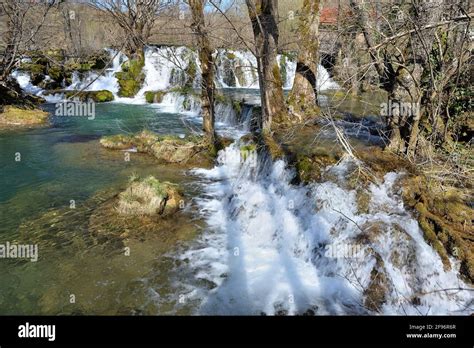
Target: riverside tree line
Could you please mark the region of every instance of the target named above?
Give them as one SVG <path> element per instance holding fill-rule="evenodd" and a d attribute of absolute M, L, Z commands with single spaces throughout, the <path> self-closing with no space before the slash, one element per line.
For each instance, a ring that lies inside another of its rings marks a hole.
<path fill-rule="evenodd" d="M 256 57 L 261 99 L 261 113 L 257 122 L 260 131 L 270 134 L 275 128 L 320 117 L 321 111 L 318 106 L 317 68 L 322 56 L 320 50 L 320 15 L 324 7 L 332 6 L 337 8 L 337 25 L 333 29 L 337 34 L 338 58 L 352 58 L 350 79 L 370 81 L 372 87 L 387 92 L 387 104 L 408 103 L 420 105 L 419 113 L 398 114 L 385 116 L 386 148 L 412 158 L 429 148 L 442 148 L 453 141 L 460 118 L 470 114 L 470 86 L 472 75 L 472 4 L 467 0 L 454 1 L 444 0 L 411 0 L 335 1 L 301 0 L 288 5 L 288 1 L 268 0 L 223 1 L 215 0 L 167 0 L 131 1 L 119 0 L 63 1 L 49 0 L 34 2 L 7 0 L 0 3 L 2 24 L 2 49 L 0 61 L 0 73 L 1 105 L 34 99 L 25 98 L 11 77 L 11 73 L 28 52 L 47 44 L 48 30 L 61 28 L 65 45 L 72 55 L 80 55 L 85 33 L 80 27 L 88 24 L 88 18 L 99 18 L 104 27 L 110 27 L 110 37 L 117 28 L 121 34 L 107 42 L 113 46 L 124 51 L 139 72 L 135 75 L 131 74 L 128 78 L 143 82 L 141 71 L 144 65 L 144 48 L 158 36 L 173 33 L 198 51 L 202 74 L 201 101 L 204 131 L 211 146 L 215 141 L 214 119 L 215 69 L 213 52 L 216 47 L 232 47 L 223 35 L 218 35 L 220 28 L 225 27 L 226 33 L 232 33 L 233 45 L 249 49 Z M 290 48 L 297 60 L 295 82 L 287 98 L 283 92 L 280 70 L 276 57 L 278 53 Z M 281 44 L 280 35 L 281 29 L 292 32 L 294 41 Z M 163 25 L 163 18 L 174 18 L 174 24 Z M 279 13 L 283 2 L 289 12 Z"/>

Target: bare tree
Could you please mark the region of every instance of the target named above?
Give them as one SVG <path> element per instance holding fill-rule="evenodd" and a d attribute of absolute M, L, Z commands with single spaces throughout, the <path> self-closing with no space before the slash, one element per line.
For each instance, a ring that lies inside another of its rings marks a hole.
<path fill-rule="evenodd" d="M 191 27 L 193 32 L 196 36 L 200 63 L 202 80 L 201 95 L 201 109 L 203 120 L 203 127 L 208 145 L 213 149 L 215 145 L 215 134 L 214 123 L 215 119 L 214 110 L 214 96 L 215 88 L 214 81 L 213 60 L 212 51 L 204 19 L 204 9 L 205 1 L 201 0 L 188 0 L 191 11 L 193 20 Z"/>
<path fill-rule="evenodd" d="M 280 71 L 277 60 L 278 39 L 279 35 L 277 19 L 278 19 L 278 0 L 246 0 L 248 10 L 254 35 L 255 46 L 255 50 L 259 80 L 261 99 L 262 115 L 261 126 L 264 131 L 269 131 L 273 121 L 280 121 L 285 118 L 287 112 L 283 92 Z"/>
<path fill-rule="evenodd" d="M 56 3 L 54 0 L 42 2 L 35 2 L 7 0 L 0 3 L 2 10 L 2 15 L 6 20 L 6 30 L 4 36 L 5 48 L 2 54 L 0 62 L 0 81 L 5 81 L 18 61 L 22 53 L 34 42 L 35 36 L 43 25 L 50 10 Z M 34 13 L 34 23 L 31 17 Z"/>
<path fill-rule="evenodd" d="M 45 22 L 47 16 L 52 7 L 56 4 L 55 0 L 39 2 L 35 2 L 11 0 L 6 0 L 0 3 L 2 22 L 5 18 L 4 22 L 6 27 L 3 37 L 4 47 L 0 57 L 0 104 L 6 104 L 16 102 L 22 102 L 25 104 L 29 101 L 23 98 L 23 93 L 10 77 L 12 70 L 16 67 L 24 53 L 34 45 L 37 34 Z"/>
<path fill-rule="evenodd" d="M 91 3 L 94 7 L 107 12 L 111 15 L 114 20 L 124 32 L 125 40 L 125 47 L 127 55 L 132 59 L 143 59 L 144 53 L 144 47 L 151 34 L 151 31 L 157 18 L 157 14 L 164 5 L 170 1 L 156 0 L 92 0 Z"/>
<path fill-rule="evenodd" d="M 357 24 L 362 31 L 367 49 L 381 82 L 381 87 L 388 92 L 387 104 L 389 109 L 394 105 L 409 104 L 418 106 L 416 112 L 402 112 L 389 110 L 386 119 L 389 140 L 388 147 L 394 151 L 412 156 L 417 152 L 417 144 L 421 136 L 431 138 L 429 143 L 436 145 L 447 141 L 447 120 L 449 116 L 446 94 L 449 90 L 447 87 L 452 78 L 459 74 L 464 64 L 470 57 L 468 45 L 465 44 L 468 39 L 470 16 L 466 11 L 470 5 L 465 1 L 461 1 L 457 4 L 443 1 L 414 1 L 403 6 L 388 6 L 384 14 L 386 25 L 380 25 L 382 33 L 377 31 L 377 26 L 372 23 L 370 12 L 366 2 L 359 0 L 350 0 L 350 4 L 357 16 Z"/>

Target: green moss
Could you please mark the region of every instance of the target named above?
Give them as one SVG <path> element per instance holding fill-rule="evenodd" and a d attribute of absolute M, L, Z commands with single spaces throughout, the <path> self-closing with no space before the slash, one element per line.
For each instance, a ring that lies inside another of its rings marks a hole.
<path fill-rule="evenodd" d="M 102 90 L 100 91 L 96 91 L 95 93 L 95 97 L 94 101 L 97 102 L 106 102 L 114 100 L 114 96 L 113 96 L 112 92 L 111 92 L 107 90 Z"/>
<path fill-rule="evenodd" d="M 122 97 L 134 97 L 141 87 L 145 78 L 145 75 L 142 70 L 144 66 L 144 58 L 140 58 L 138 59 L 133 59 L 123 63 L 122 66 L 122 71 L 115 73 L 119 86 L 119 90 L 118 94 Z"/>
<path fill-rule="evenodd" d="M 25 71 L 30 73 L 33 74 L 44 74 L 45 72 L 46 67 L 44 65 L 32 63 L 22 63 L 19 68 L 19 70 Z"/>
<path fill-rule="evenodd" d="M 286 56 L 285 55 L 281 55 L 280 58 L 280 70 L 281 78 L 283 82 L 283 84 L 285 84 L 287 80 L 286 59 L 287 60 Z"/>
<path fill-rule="evenodd" d="M 161 103 L 163 100 L 164 95 L 168 92 L 164 91 L 148 91 L 146 92 L 145 93 L 145 98 L 147 103 Z"/>
<path fill-rule="evenodd" d="M 283 149 L 279 143 L 275 140 L 271 134 L 264 133 L 263 135 L 262 133 L 261 140 L 262 140 L 264 145 L 268 151 L 270 155 L 273 160 L 280 159 L 284 158 L 285 156 Z"/>
<path fill-rule="evenodd" d="M 145 91 L 145 99 L 147 103 L 153 103 L 154 101 L 154 99 L 155 93 L 151 91 L 147 91 L 146 93 Z"/>
<path fill-rule="evenodd" d="M 71 99 L 78 99 L 79 101 L 86 102 L 90 100 L 94 102 L 99 103 L 113 101 L 114 99 L 113 93 L 107 90 L 91 91 L 77 91 L 71 90 L 73 91 L 67 91 L 65 94 L 66 98 Z"/>
<path fill-rule="evenodd" d="M 155 192 L 157 196 L 162 197 L 166 197 L 167 195 L 167 189 L 166 185 L 162 183 L 157 179 L 153 176 L 151 175 L 147 177 L 143 180 L 144 184 L 154 189 Z"/>
<path fill-rule="evenodd" d="M 255 153 L 257 150 L 257 145 L 255 144 L 247 144 L 240 147 L 240 153 L 241 157 L 244 161 L 248 158 L 250 154 Z"/>
<path fill-rule="evenodd" d="M 52 66 L 48 68 L 47 73 L 52 79 L 56 81 L 60 81 L 63 80 L 64 76 L 63 71 L 60 66 Z"/>
<path fill-rule="evenodd" d="M 297 163 L 296 167 L 300 175 L 304 175 L 312 171 L 312 162 L 308 157 L 304 156 L 297 161 Z"/>
<path fill-rule="evenodd" d="M 189 111 L 191 108 L 191 100 L 188 98 L 184 98 L 183 102 L 182 103 L 183 109 Z"/>
<path fill-rule="evenodd" d="M 60 62 L 58 61 L 63 61 L 64 59 L 63 51 L 59 49 L 55 49 L 53 50 L 49 50 L 45 52 L 45 55 L 54 60 Z"/>
<path fill-rule="evenodd" d="M 230 60 L 232 60 L 236 58 L 236 55 L 234 53 L 230 52 L 226 52 L 226 57 Z"/>
<path fill-rule="evenodd" d="M 194 80 L 196 76 L 197 72 L 197 66 L 194 60 L 190 59 L 189 63 L 185 71 L 185 75 L 187 78 L 185 84 L 185 86 L 190 87 L 192 88 Z"/>
<path fill-rule="evenodd" d="M 239 115 L 241 113 L 242 109 L 242 102 L 237 100 L 233 100 L 232 105 L 235 112 Z"/>

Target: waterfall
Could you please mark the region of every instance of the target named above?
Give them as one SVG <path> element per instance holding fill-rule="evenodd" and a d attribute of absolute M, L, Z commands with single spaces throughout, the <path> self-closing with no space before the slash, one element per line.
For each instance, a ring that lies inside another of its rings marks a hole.
<path fill-rule="evenodd" d="M 85 73 L 74 71 L 72 75 L 72 81 L 70 85 L 64 88 L 64 90 L 79 90 L 83 89 L 87 91 L 106 90 L 110 90 L 116 97 L 119 89 L 119 86 L 116 77 L 113 75 L 117 72 L 121 71 L 121 65 L 128 59 L 123 53 L 110 49 L 106 49 L 112 59 L 113 58 L 111 67 L 107 68 L 104 74 L 99 76 L 98 72 L 94 71 L 90 71 Z M 44 98 L 48 102 L 52 103 L 60 101 L 64 99 L 64 93 L 47 94 L 47 91 L 38 86 L 32 85 L 29 73 L 16 70 L 11 74 L 17 81 L 22 89 L 27 92 Z M 47 74 L 44 79 L 46 81 L 50 78 Z"/>
<path fill-rule="evenodd" d="M 22 90 L 27 93 L 35 95 L 43 98 L 49 103 L 54 103 L 63 100 L 63 94 L 48 95 L 44 95 L 44 90 L 40 87 L 32 84 L 30 75 L 28 73 L 16 70 L 12 72 L 11 77 L 15 78 Z M 49 77 L 50 76 L 45 76 L 46 81 Z"/>
<path fill-rule="evenodd" d="M 200 213 L 207 223 L 207 227 L 201 238 L 188 249 L 175 256 L 193 270 L 179 269 L 180 279 L 194 279 L 179 286 L 189 300 L 200 304 L 197 312 L 201 314 L 291 314 L 332 314 L 395 314 L 400 315 L 469 314 L 469 303 L 473 299 L 470 291 L 444 290 L 461 287 L 470 288 L 458 277 L 459 262 L 451 258 L 452 270 L 446 271 L 438 254 L 425 240 L 417 222 L 405 208 L 396 186 L 403 173 L 388 173 L 378 184 L 369 184 L 368 193 L 370 198 L 368 211 L 358 212 L 357 192 L 347 186 L 347 176 L 358 166 L 353 160 L 345 159 L 325 169 L 333 180 L 304 186 L 291 184 L 294 174 L 283 160 L 272 162 L 264 152 L 249 154 L 242 141 L 236 140 L 233 144 L 219 152 L 216 166 L 211 169 L 194 169 L 192 173 L 201 177 L 204 194 L 196 199 Z M 372 292 L 383 292 L 383 300 L 376 304 L 377 296 L 370 297 Z"/>
<path fill-rule="evenodd" d="M 108 90 L 113 93 L 117 102 L 138 104 L 145 103 L 145 92 L 171 89 L 184 87 L 198 89 L 200 85 L 200 67 L 198 57 L 195 51 L 183 46 L 178 47 L 159 46 L 161 47 L 148 46 L 145 50 L 145 63 L 144 68 L 145 80 L 142 87 L 134 98 L 122 98 L 118 96 L 119 86 L 114 73 L 121 71 L 121 65 L 128 59 L 124 54 L 111 49 L 107 49 L 111 59 L 113 56 L 112 66 L 106 70 L 104 74 L 99 76 L 97 71 L 90 71 L 83 73 L 75 71 L 72 76 L 72 83 L 64 90 L 79 90 L 83 89 L 87 91 Z M 251 52 L 219 49 L 213 53 L 216 64 L 216 87 L 221 88 L 236 88 L 255 89 L 259 88 L 256 59 Z M 278 55 L 277 59 L 281 70 L 285 89 L 291 89 L 295 76 L 296 62 L 286 56 Z M 26 73 L 16 71 L 12 74 L 26 91 L 41 96 L 47 93 L 39 87 L 32 85 Z M 317 84 L 319 89 L 340 88 L 330 77 L 325 68 L 319 65 Z M 49 101 L 63 98 L 63 94 L 44 97 Z"/>
<path fill-rule="evenodd" d="M 26 92 L 31 94 L 38 95 L 42 90 L 41 88 L 32 84 L 30 75 L 28 73 L 16 70 L 11 73 L 13 78 L 15 78 L 21 88 Z"/>
<path fill-rule="evenodd" d="M 177 92 L 171 92 L 165 94 L 162 101 L 158 106 L 162 112 L 175 113 L 186 114 L 192 117 L 196 117 L 199 115 L 201 107 L 200 104 L 200 99 L 196 95 L 192 94 L 184 94 Z"/>
<path fill-rule="evenodd" d="M 107 49 L 111 59 L 113 58 L 111 67 L 106 69 L 104 74 L 99 76 L 97 71 L 92 71 L 82 74 L 77 71 L 73 73 L 72 84 L 65 88 L 67 90 L 81 90 L 83 89 L 87 91 L 108 90 L 112 92 L 116 97 L 119 89 L 118 82 L 114 75 L 117 72 L 121 71 L 121 65 L 129 59 L 122 53 L 111 49 Z"/>

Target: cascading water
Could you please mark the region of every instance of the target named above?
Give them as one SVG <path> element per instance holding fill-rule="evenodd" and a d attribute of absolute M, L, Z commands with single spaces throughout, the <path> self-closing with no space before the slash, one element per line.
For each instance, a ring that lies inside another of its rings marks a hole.
<path fill-rule="evenodd" d="M 187 75 L 191 70 L 195 68 L 195 76 L 200 75 L 199 66 L 195 52 L 183 46 L 179 47 L 147 47 L 145 54 L 145 61 L 144 72 L 146 77 L 142 87 L 134 99 L 143 102 L 145 101 L 145 92 L 150 91 L 166 90 L 170 87 L 177 87 L 186 85 L 188 78 L 191 78 L 193 87 L 198 87 L 198 82 L 194 76 Z"/>
<path fill-rule="evenodd" d="M 200 67 L 196 52 L 186 47 L 156 47 L 150 46 L 145 49 L 145 64 L 144 68 L 145 80 L 142 87 L 134 98 L 123 98 L 118 96 L 119 86 L 115 73 L 121 71 L 121 65 L 128 59 L 123 53 L 108 49 L 109 55 L 113 59 L 111 68 L 106 69 L 104 74 L 99 76 L 97 71 L 90 71 L 85 73 L 73 72 L 72 83 L 64 90 L 84 90 L 88 91 L 107 90 L 113 92 L 116 102 L 138 104 L 145 103 L 145 92 L 150 91 L 166 90 L 170 88 L 189 87 L 198 89 L 200 85 Z M 258 77 L 256 68 L 257 64 L 255 57 L 250 52 L 242 51 L 225 50 L 219 49 L 214 54 L 216 61 L 216 87 L 221 88 L 235 88 L 259 89 Z M 47 101 L 55 101 L 63 99 L 63 94 L 50 95 L 41 88 L 32 84 L 27 73 L 16 71 L 11 75 L 16 78 L 23 89 L 28 92 L 40 96 L 45 97 Z M 278 55 L 277 59 L 282 71 L 285 89 L 291 89 L 295 75 L 296 64 L 292 59 Z M 337 84 L 331 79 L 325 68 L 320 65 L 318 69 L 318 76 L 317 85 L 320 90 L 338 88 Z"/>
<path fill-rule="evenodd" d="M 16 79 L 16 80 L 21 88 L 27 93 L 29 93 L 35 95 L 39 95 L 43 90 L 39 87 L 32 84 L 30 75 L 27 73 L 16 70 L 12 72 L 11 76 Z"/>
<path fill-rule="evenodd" d="M 129 59 L 123 53 L 110 49 L 106 49 L 112 59 L 112 66 L 106 69 L 104 74 L 99 76 L 97 72 L 88 72 L 85 74 L 81 74 L 77 72 L 73 73 L 72 82 L 65 90 L 83 90 L 87 91 L 108 90 L 112 92 L 116 97 L 119 87 L 115 74 L 121 70 L 121 65 Z"/>
<path fill-rule="evenodd" d="M 121 71 L 121 64 L 128 59 L 123 53 L 110 49 L 106 49 L 112 59 L 112 66 L 106 69 L 104 74 L 100 75 L 97 72 L 93 71 L 82 74 L 76 71 L 72 74 L 72 83 L 63 90 L 83 90 L 87 91 L 108 90 L 110 91 L 117 97 L 119 86 L 114 73 Z M 64 93 L 58 93 L 50 94 L 42 88 L 31 83 L 31 79 L 28 73 L 16 70 L 11 75 L 16 79 L 22 89 L 27 92 L 44 98 L 48 102 L 52 103 L 60 101 L 64 99 Z M 45 81 L 52 78 L 45 76 Z"/>
<path fill-rule="evenodd" d="M 238 140 L 219 153 L 216 167 L 209 169 L 195 169 L 193 173 L 202 177 L 205 195 L 196 199 L 208 226 L 200 241 L 177 257 L 190 269 L 192 281 L 184 286 L 184 293 L 194 303 L 199 303 L 197 312 L 203 314 L 406 314 L 416 315 L 437 314 L 466 314 L 473 299 L 471 291 L 458 291 L 457 288 L 469 288 L 457 275 L 458 263 L 452 259 L 453 270 L 446 271 L 438 254 L 426 243 L 416 220 L 405 210 L 397 189 L 397 180 L 404 174 L 388 172 L 381 183 L 369 185 L 370 204 L 367 212 L 358 212 L 356 191 L 347 187 L 347 177 L 357 164 L 348 159 L 326 169 L 332 180 L 307 186 L 290 185 L 293 175 L 282 159 L 273 163 L 266 154 L 248 153 Z"/>

